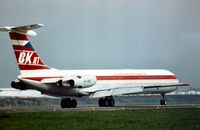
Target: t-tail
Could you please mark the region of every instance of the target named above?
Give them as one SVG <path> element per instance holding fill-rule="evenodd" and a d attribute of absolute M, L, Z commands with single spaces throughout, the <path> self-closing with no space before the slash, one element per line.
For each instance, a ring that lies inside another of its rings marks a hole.
<path fill-rule="evenodd" d="M 12 42 L 13 49 L 15 54 L 17 63 L 20 70 L 20 72 L 22 75 L 24 71 L 25 72 L 35 70 L 41 70 L 48 69 L 50 68 L 46 65 L 44 63 L 41 59 L 36 51 L 35 51 L 28 38 L 28 36 L 36 36 L 37 34 L 33 31 L 32 30 L 44 26 L 41 24 L 35 24 L 31 25 L 15 27 L 11 26 L 2 27 L 1 26 L 0 31 L 4 31 L 9 33 L 10 38 Z"/>

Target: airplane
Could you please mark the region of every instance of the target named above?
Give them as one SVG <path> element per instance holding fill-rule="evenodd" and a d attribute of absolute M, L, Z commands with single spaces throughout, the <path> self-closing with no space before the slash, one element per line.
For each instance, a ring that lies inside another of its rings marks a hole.
<path fill-rule="evenodd" d="M 1 27 L 0 31 L 7 32 L 9 34 L 12 44 L 17 63 L 20 71 L 20 74 L 17 79 L 11 82 L 11 87 L 16 89 L 23 90 L 36 90 L 46 95 L 53 96 L 61 98 L 60 104 L 61 108 L 77 108 L 77 102 L 75 98 L 78 97 L 87 96 L 91 98 L 99 98 L 98 103 L 99 107 L 114 107 L 115 103 L 114 96 L 120 95 L 135 94 L 161 94 L 162 97 L 160 101 L 160 105 L 166 105 L 166 99 L 165 94 L 176 90 L 178 86 L 189 86 L 189 83 L 185 82 L 181 83 L 176 77 L 176 75 L 171 72 L 167 70 L 159 69 L 130 69 L 108 70 L 61 70 L 50 67 L 44 63 L 32 45 L 28 38 L 32 36 L 36 36 L 38 34 L 33 30 L 45 26 L 42 24 L 31 24 L 33 25 L 17 26 L 9 26 Z"/>

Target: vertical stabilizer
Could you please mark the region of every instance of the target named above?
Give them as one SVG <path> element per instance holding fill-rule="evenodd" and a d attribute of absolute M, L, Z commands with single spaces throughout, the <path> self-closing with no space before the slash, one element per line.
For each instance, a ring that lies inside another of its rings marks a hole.
<path fill-rule="evenodd" d="M 48 69 L 50 68 L 46 65 L 44 63 L 41 59 L 38 54 L 34 49 L 29 40 L 27 36 L 36 36 L 36 34 L 32 29 L 38 28 L 42 26 L 43 25 L 37 24 L 33 24 L 35 25 L 31 25 L 16 27 L 8 27 L 0 28 L 0 31 L 5 31 L 9 32 L 10 40 L 11 38 L 13 48 L 16 58 L 21 74 L 26 71 L 37 70 L 41 70 Z"/>

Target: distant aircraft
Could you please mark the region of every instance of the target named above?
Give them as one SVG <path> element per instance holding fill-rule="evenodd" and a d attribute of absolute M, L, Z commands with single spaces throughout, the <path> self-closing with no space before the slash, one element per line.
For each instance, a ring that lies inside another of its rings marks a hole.
<path fill-rule="evenodd" d="M 139 69 L 135 70 L 128 69 L 114 70 L 60 70 L 47 66 L 41 59 L 38 54 L 29 41 L 27 36 L 36 36 L 37 34 L 32 30 L 39 28 L 43 26 L 42 24 L 32 24 L 34 25 L 18 26 L 11 26 L 1 27 L 0 31 L 8 32 L 10 37 L 18 65 L 21 75 L 18 76 L 17 79 L 11 82 L 11 86 L 16 89 L 23 90 L 31 89 L 39 91 L 43 94 L 62 98 L 60 104 L 62 108 L 77 108 L 77 103 L 76 99 L 72 99 L 69 97 L 77 97 L 88 96 L 91 98 L 99 98 L 98 105 L 101 107 L 113 107 L 115 104 L 114 96 L 118 95 L 135 94 L 139 94 L 143 93 L 148 94 L 161 94 L 162 98 L 160 101 L 160 105 L 166 105 L 166 101 L 165 94 L 176 90 L 177 86 L 189 86 L 189 83 L 180 83 L 174 74 L 169 71 L 165 70 L 156 69 L 150 70 L 143 70 Z"/>

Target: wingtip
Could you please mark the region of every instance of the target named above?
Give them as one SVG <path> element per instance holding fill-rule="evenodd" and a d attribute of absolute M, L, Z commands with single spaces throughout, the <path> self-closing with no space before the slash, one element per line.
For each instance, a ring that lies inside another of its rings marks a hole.
<path fill-rule="evenodd" d="M 190 86 L 189 82 L 185 82 L 184 81 L 183 86 Z"/>
<path fill-rule="evenodd" d="M 44 24 L 37 23 L 39 24 L 36 24 L 40 26 L 40 27 L 44 27 Z"/>

